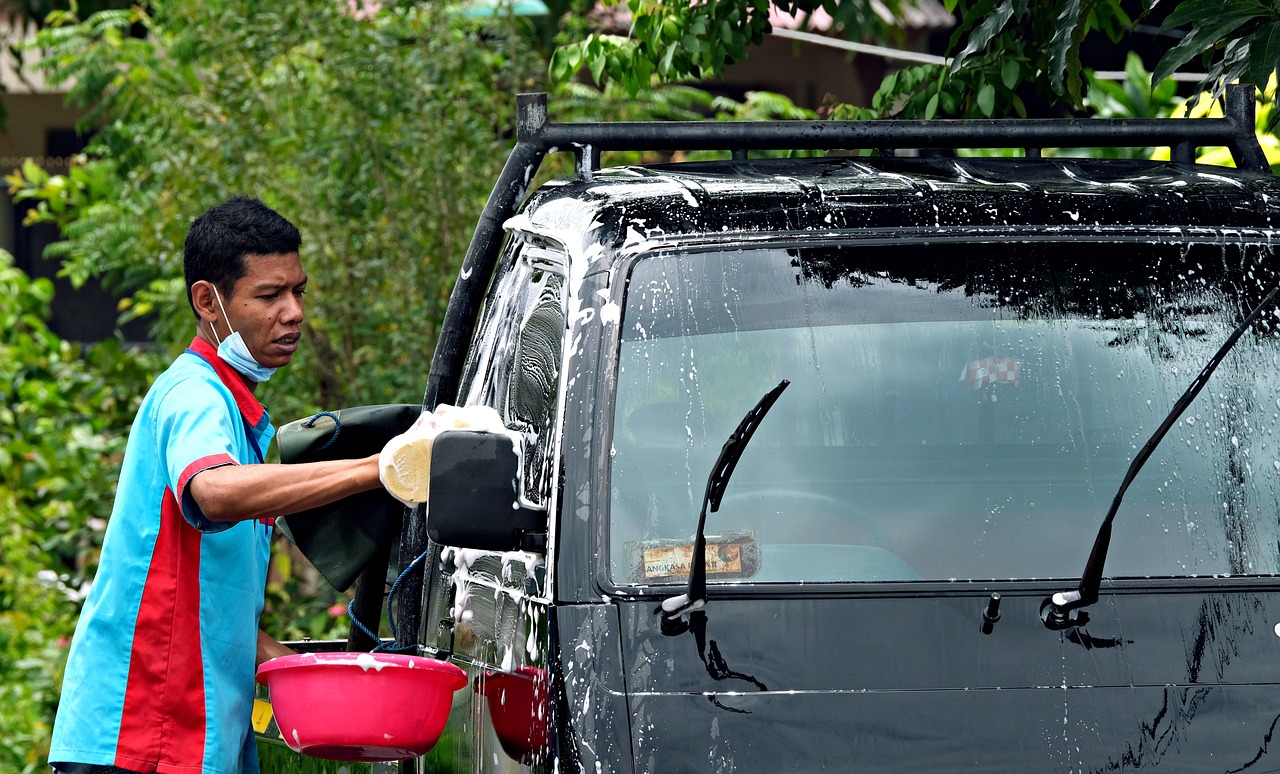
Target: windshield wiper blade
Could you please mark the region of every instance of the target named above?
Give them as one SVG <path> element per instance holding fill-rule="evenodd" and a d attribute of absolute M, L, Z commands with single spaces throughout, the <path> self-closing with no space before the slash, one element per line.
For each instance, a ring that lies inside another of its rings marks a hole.
<path fill-rule="evenodd" d="M 759 424 L 777 399 L 790 383 L 784 378 L 779 384 L 764 395 L 760 400 L 746 415 L 724 444 L 708 478 L 699 518 L 690 565 L 689 582 L 685 593 L 663 600 L 660 609 L 665 619 L 674 619 L 704 606 L 707 600 L 705 569 L 706 553 L 705 524 L 709 506 L 711 512 L 717 512 L 732 473 Z"/>
<path fill-rule="evenodd" d="M 1280 285 L 1276 285 L 1235 329 L 1175 403 L 1161 424 L 1134 457 L 1106 514 L 1100 527 L 1077 589 L 1053 594 L 1044 605 L 1045 624 L 1053 628 L 1062 628 L 1084 622 L 1072 620 L 1071 611 L 1096 603 L 1098 599 L 1115 515 L 1130 484 L 1167 433 L 1193 401 L 1226 355 L 1234 346 L 1240 337 L 1280 292 Z"/>

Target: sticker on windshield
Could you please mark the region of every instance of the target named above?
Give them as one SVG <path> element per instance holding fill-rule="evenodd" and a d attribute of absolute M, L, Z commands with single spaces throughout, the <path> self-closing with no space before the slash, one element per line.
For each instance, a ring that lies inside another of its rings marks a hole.
<path fill-rule="evenodd" d="M 670 540 L 630 541 L 626 546 L 631 582 L 666 583 L 687 580 L 692 562 L 693 546 L 690 541 Z M 729 580 L 750 578 L 758 572 L 760 563 L 758 543 L 753 532 L 707 536 L 706 573 L 707 580 Z"/>

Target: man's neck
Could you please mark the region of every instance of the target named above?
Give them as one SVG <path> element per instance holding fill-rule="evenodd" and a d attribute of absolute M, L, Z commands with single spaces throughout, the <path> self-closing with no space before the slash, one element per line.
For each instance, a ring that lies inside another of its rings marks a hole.
<path fill-rule="evenodd" d="M 208 330 L 208 326 L 204 325 L 199 325 L 197 330 L 196 337 L 204 341 L 216 351 L 219 344 Z M 234 368 L 230 368 L 241 380 L 252 395 L 255 391 L 258 383 L 246 377 Z"/>

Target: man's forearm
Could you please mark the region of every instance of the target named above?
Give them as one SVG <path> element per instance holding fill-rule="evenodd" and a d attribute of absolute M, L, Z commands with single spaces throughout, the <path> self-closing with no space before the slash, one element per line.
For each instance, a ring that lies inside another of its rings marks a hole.
<path fill-rule="evenodd" d="M 377 454 L 363 459 L 330 461 L 286 465 L 278 464 L 227 465 L 209 469 L 196 474 L 188 485 L 191 494 L 207 518 L 216 521 L 237 521 L 288 515 L 379 487 Z"/>
<path fill-rule="evenodd" d="M 288 655 L 292 655 L 297 652 L 272 638 L 262 630 L 259 629 L 258 639 L 256 653 L 256 664 L 261 664 L 270 659 Z"/>

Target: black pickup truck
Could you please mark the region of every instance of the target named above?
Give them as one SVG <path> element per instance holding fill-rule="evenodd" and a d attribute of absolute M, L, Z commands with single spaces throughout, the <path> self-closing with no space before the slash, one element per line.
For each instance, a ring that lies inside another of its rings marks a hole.
<path fill-rule="evenodd" d="M 378 766 L 387 771 L 728 772 L 877 771 L 1243 772 L 1280 770 L 1280 432 L 1279 260 L 1280 190 L 1254 137 L 1253 90 L 1231 89 L 1225 119 L 597 124 L 548 124 L 545 96 L 519 98 L 518 141 L 478 225 L 449 306 L 423 404 L 491 405 L 523 442 L 450 432 L 435 454 L 454 463 L 429 505 L 406 512 L 397 563 L 408 569 L 392 601 L 398 647 L 456 662 L 470 673 L 440 743 L 423 758 Z M 724 160 L 599 169 L 600 152 L 725 150 Z M 1169 146 L 1173 161 L 1043 157 L 1042 148 Z M 574 152 L 577 175 L 526 191 L 546 153 Z M 1195 164 L 1196 147 L 1230 147 L 1236 170 Z M 378 614 L 386 571 L 374 561 L 361 609 Z M 959 148 L 1023 148 L 1020 157 L 959 158 Z M 775 149 L 834 151 L 810 158 L 760 158 Z"/>

